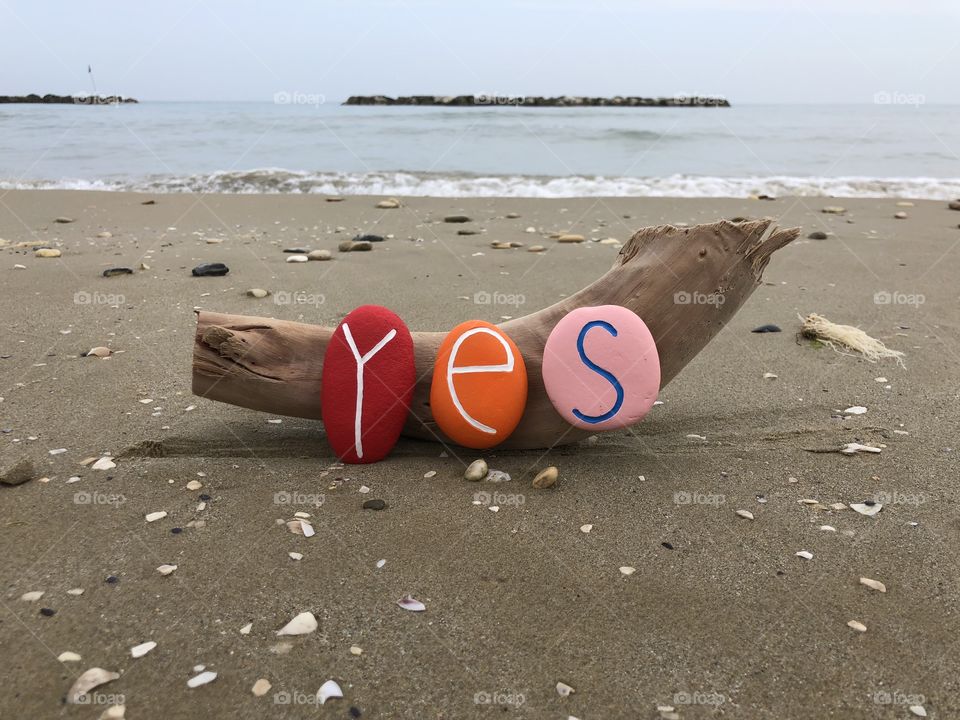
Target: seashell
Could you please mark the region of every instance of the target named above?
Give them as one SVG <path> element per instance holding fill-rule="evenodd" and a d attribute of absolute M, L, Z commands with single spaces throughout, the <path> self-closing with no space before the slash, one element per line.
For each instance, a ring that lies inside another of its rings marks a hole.
<path fill-rule="evenodd" d="M 146 522 L 151 523 L 164 518 L 168 516 L 166 511 L 157 511 L 155 512 L 148 513 L 145 517 Z"/>
<path fill-rule="evenodd" d="M 503 471 L 497 470 L 489 470 L 485 478 L 486 481 L 493 482 L 507 482 L 511 480 L 511 476 L 507 473 Z"/>
<path fill-rule="evenodd" d="M 884 593 L 886 592 L 886 587 L 883 582 L 878 581 L 868 578 L 864 577 L 860 577 L 859 583 L 879 592 Z"/>
<path fill-rule="evenodd" d="M 57 658 L 59 662 L 78 662 L 81 660 L 81 656 L 77 653 L 70 651 L 65 651 L 60 654 Z"/>
<path fill-rule="evenodd" d="M 928 717 L 925 708 L 921 705 L 910 705 L 909 708 L 910 712 L 919 717 Z"/>
<path fill-rule="evenodd" d="M 863 445 L 858 443 L 846 443 L 840 450 L 841 453 L 847 455 L 853 455 L 859 452 L 874 453 L 881 453 L 881 448 Z"/>
<path fill-rule="evenodd" d="M 630 576 L 636 572 L 636 568 L 631 566 L 621 566 L 619 569 L 620 573 L 625 576 Z"/>
<path fill-rule="evenodd" d="M 851 406 L 844 410 L 842 414 L 849 415 L 861 415 L 867 413 L 867 408 L 863 406 Z"/>
<path fill-rule="evenodd" d="M 558 694 L 562 697 L 566 697 L 574 693 L 575 693 L 575 689 L 567 684 L 563 682 L 557 682 L 556 686 L 556 690 Z"/>
<path fill-rule="evenodd" d="M 276 633 L 277 636 L 294 636 L 308 634 L 313 632 L 317 629 L 318 625 L 316 618 L 311 612 L 302 612 L 295 617 Z"/>
<path fill-rule="evenodd" d="M 558 469 L 554 466 L 550 466 L 539 472 L 534 478 L 532 482 L 532 486 L 537 489 L 545 489 L 553 487 L 556 483 L 558 478 Z"/>
<path fill-rule="evenodd" d="M 251 632 L 252 628 L 252 623 L 249 623 L 240 628 L 239 632 L 243 635 L 247 635 Z"/>
<path fill-rule="evenodd" d="M 479 481 L 486 477 L 488 473 L 488 466 L 485 460 L 481 459 L 477 459 L 470 464 L 465 471 L 464 478 L 469 481 Z"/>
<path fill-rule="evenodd" d="M 413 612 L 421 612 L 426 610 L 426 606 L 421 602 L 412 597 L 411 595 L 407 594 L 397 601 L 398 606 L 406 610 Z"/>
<path fill-rule="evenodd" d="M 285 259 L 287 263 L 305 263 L 309 261 L 309 258 L 305 255 L 291 255 Z"/>
<path fill-rule="evenodd" d="M 101 358 L 105 358 L 110 356 L 112 352 L 109 348 L 102 346 L 97 346 L 87 351 L 83 356 L 86 357 L 95 356 Z"/>
<path fill-rule="evenodd" d="M 91 469 L 96 470 L 109 470 L 115 468 L 116 466 L 115 462 L 109 457 L 102 457 L 99 459 L 90 466 Z"/>
<path fill-rule="evenodd" d="M 854 620 L 847 621 L 847 626 L 851 628 L 860 632 L 866 632 L 867 628 L 865 625 L 858 621 Z"/>
<path fill-rule="evenodd" d="M 881 511 L 883 505 L 880 503 L 872 501 L 868 501 L 864 503 L 853 503 L 848 506 L 858 513 L 870 517 L 874 516 Z"/>
<path fill-rule="evenodd" d="M 30 602 L 34 602 L 40 599 L 45 593 L 44 591 L 30 591 L 22 595 L 20 599 L 24 601 Z"/>
<path fill-rule="evenodd" d="M 97 667 L 93 667 L 81 674 L 74 682 L 67 694 L 67 702 L 71 704 L 76 704 L 85 703 L 85 697 L 89 691 L 99 686 L 117 679 L 121 676 L 117 673 L 113 672 Z"/>
<path fill-rule="evenodd" d="M 165 576 L 170 574 L 175 571 L 178 567 L 177 565 L 169 564 L 163 564 L 156 569 L 160 574 Z"/>
<path fill-rule="evenodd" d="M 132 647 L 130 651 L 132 657 L 137 658 L 144 656 L 157 646 L 157 643 L 153 641 L 149 641 Z"/>
<path fill-rule="evenodd" d="M 189 679 L 187 683 L 188 688 L 195 688 L 209 683 L 217 678 L 217 672 L 205 671 Z"/>
<path fill-rule="evenodd" d="M 737 510 L 736 515 L 742 518 L 749 520 L 754 520 L 754 515 L 750 511 L 744 510 Z"/>
<path fill-rule="evenodd" d="M 809 560 L 813 558 L 813 555 L 810 551 L 802 550 L 795 553 L 796 556 Z"/>
<path fill-rule="evenodd" d="M 316 697 L 320 705 L 323 705 L 329 699 L 343 698 L 343 694 L 339 685 L 334 680 L 328 680 L 321 686 L 317 692 Z"/>
<path fill-rule="evenodd" d="M 350 653 L 356 656 L 360 656 L 362 654 L 363 650 L 358 646 L 354 645 L 350 647 Z"/>
<path fill-rule="evenodd" d="M 193 491 L 201 489 L 203 486 L 201 482 L 197 480 L 191 480 L 186 484 L 186 489 Z"/>
<path fill-rule="evenodd" d="M 298 552 L 289 552 L 288 555 L 291 559 L 297 561 L 302 560 L 303 556 L 303 554 Z"/>

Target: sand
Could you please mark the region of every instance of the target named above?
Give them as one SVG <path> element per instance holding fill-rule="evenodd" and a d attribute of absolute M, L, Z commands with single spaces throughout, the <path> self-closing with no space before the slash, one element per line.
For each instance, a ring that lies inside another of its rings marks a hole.
<path fill-rule="evenodd" d="M 959 213 L 938 202 L 806 199 L 406 199 L 399 210 L 377 210 L 367 197 L 215 196 L 9 191 L 0 198 L 3 333 L 0 342 L 0 466 L 29 457 L 46 481 L 1 488 L 3 717 L 96 717 L 112 702 L 126 702 L 128 718 L 349 717 L 350 707 L 371 718 L 464 718 L 503 715 L 536 718 L 812 718 L 909 717 L 912 703 L 941 719 L 959 714 L 956 477 Z M 614 261 L 616 246 L 556 243 L 542 235 L 557 230 L 625 240 L 641 225 L 703 222 L 736 216 L 771 216 L 804 229 L 800 239 L 774 256 L 761 286 L 727 328 L 661 394 L 661 404 L 636 428 L 551 452 L 474 452 L 406 439 L 379 465 L 338 469 L 316 421 L 275 418 L 190 395 L 194 308 L 332 324 L 363 302 L 388 305 L 414 329 L 443 330 L 471 317 L 494 321 L 542 307 L 594 280 Z M 890 361 L 875 365 L 797 340 L 798 315 L 812 312 L 860 327 L 905 354 L 905 369 Z M 94 708 L 62 705 L 74 678 L 95 665 L 122 675 L 93 695 Z M 499 485 L 466 483 L 463 468 L 480 455 L 515 479 Z M 802 505 L 801 498 L 853 504 L 880 495 L 886 504 L 875 517 Z M 394 235 L 367 253 L 336 253 L 337 244 L 360 231 Z M 306 636 L 277 638 L 275 632 L 303 610 L 315 614 L 320 628 Z M 282 247 L 333 249 L 333 261 L 287 264 Z M 855 441 L 882 447 L 882 454 L 850 456 L 804 451 Z M 35 239 L 61 249 L 61 258 L 42 259 L 10 245 Z M 223 278 L 192 278 L 189 270 L 200 262 L 227 262 L 232 272 Z M 317 535 L 305 539 L 278 522 L 307 511 Z M 315 708 L 314 693 L 329 678 L 338 681 L 345 697 Z M 534 491 L 529 480 L 548 464 L 560 468 L 556 488 Z M 544 244 L 546 253 L 490 249 L 493 240 Z M 198 664 L 218 675 L 208 686 L 186 687 Z M 112 453 L 118 467 L 101 472 L 79 464 Z M 150 267 L 131 276 L 102 278 L 106 266 Z M 408 592 L 427 606 L 418 614 L 395 605 Z M 477 492 L 497 493 L 497 513 L 473 502 Z M 121 351 L 104 360 L 79 354 L 102 344 Z M 149 640 L 158 647 L 134 660 L 129 649 Z M 886 594 L 859 584 L 861 575 L 885 582 Z M 765 322 L 783 327 L 778 335 L 749 332 Z M 364 500 L 385 499 L 386 511 L 361 510 Z M 250 692 L 259 677 L 273 685 L 262 698 Z M 442 223 L 448 213 L 475 218 L 467 225 Z M 254 286 L 274 292 L 263 300 L 244 296 Z M 58 662 L 64 650 L 81 654 L 81 662 Z M 838 411 L 860 405 L 868 412 L 845 418 Z M 822 214 L 822 206 L 840 204 L 846 215 Z M 833 233 L 826 241 L 805 239 L 815 229 Z M 45 591 L 37 602 L 19 599 L 28 591 Z M 481 235 L 457 236 L 466 226 L 485 230 Z M 179 566 L 165 577 L 155 569 L 165 563 Z M 576 691 L 561 698 L 558 681 Z"/>

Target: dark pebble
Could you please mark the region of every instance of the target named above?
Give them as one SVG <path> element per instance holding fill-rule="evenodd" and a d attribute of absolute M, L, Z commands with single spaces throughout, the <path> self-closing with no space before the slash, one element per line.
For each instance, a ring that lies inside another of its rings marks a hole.
<path fill-rule="evenodd" d="M 141 202 L 141 205 L 155 205 L 157 201 L 153 200 L 148 200 Z"/>
<path fill-rule="evenodd" d="M 211 496 L 207 494 L 201 494 L 199 497 L 200 500 L 205 502 L 211 500 Z"/>
<path fill-rule="evenodd" d="M 782 331 L 780 327 L 774 324 L 766 324 L 755 328 L 750 332 L 755 333 L 778 333 Z"/>
<path fill-rule="evenodd" d="M 175 527 L 171 529 L 171 533 L 174 534 L 178 534 L 182 533 L 183 529 L 179 527 Z"/>
<path fill-rule="evenodd" d="M 361 717 L 361 710 L 354 706 L 349 707 L 349 713 L 351 717 L 356 718 Z"/>
<path fill-rule="evenodd" d="M 106 583 L 111 584 L 116 584 L 119 582 L 119 578 L 113 575 L 109 575 L 105 580 Z"/>
<path fill-rule="evenodd" d="M 669 550 L 673 550 L 674 546 L 669 542 L 664 541 L 660 544 L 665 548 Z"/>
<path fill-rule="evenodd" d="M 372 242 L 368 241 L 352 241 L 350 245 L 350 252 L 366 251 L 370 251 L 374 248 Z"/>
<path fill-rule="evenodd" d="M 469 229 L 462 229 L 457 231 L 457 235 L 462 236 L 469 236 L 481 234 L 479 230 Z"/>
<path fill-rule="evenodd" d="M 54 609 L 45 607 L 40 609 L 40 614 L 45 617 L 52 617 L 56 612 Z"/>
<path fill-rule="evenodd" d="M 229 268 L 224 263 L 204 263 L 192 269 L 192 275 L 197 277 L 214 276 L 224 276 L 229 272 Z"/>
<path fill-rule="evenodd" d="M 384 237 L 378 235 L 372 234 L 365 234 L 361 235 L 358 235 L 353 238 L 354 242 L 384 242 Z"/>
<path fill-rule="evenodd" d="M 310 252 L 310 249 L 306 248 L 286 248 L 281 252 L 285 253 L 298 254 L 306 254 Z"/>
<path fill-rule="evenodd" d="M 810 233 L 806 236 L 810 239 L 819 240 L 826 240 L 828 237 L 827 233 L 822 231 L 814 231 Z"/>
<path fill-rule="evenodd" d="M 444 217 L 444 222 L 449 223 L 462 223 L 471 222 L 471 218 L 467 216 L 461 215 L 453 215 Z"/>
<path fill-rule="evenodd" d="M 102 275 L 104 277 L 113 277 L 123 275 L 133 274 L 134 273 L 133 269 L 126 267 L 114 267 L 103 270 Z"/>
<path fill-rule="evenodd" d="M 381 510 L 386 509 L 387 505 L 385 501 L 381 499 L 372 499 L 366 501 L 362 504 L 363 509 L 377 510 Z"/>

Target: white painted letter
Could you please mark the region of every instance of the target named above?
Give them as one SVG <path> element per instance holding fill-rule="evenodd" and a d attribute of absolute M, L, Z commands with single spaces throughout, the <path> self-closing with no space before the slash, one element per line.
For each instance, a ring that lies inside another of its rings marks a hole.
<path fill-rule="evenodd" d="M 355 446 L 358 458 L 363 458 L 361 435 L 362 433 L 361 422 L 363 399 L 363 384 L 364 366 L 372 358 L 397 335 L 397 330 L 392 328 L 374 347 L 361 357 L 348 325 L 344 322 L 343 327 L 346 340 L 357 363 L 357 380 L 356 401 L 355 422 L 354 426 L 355 432 Z"/>
<path fill-rule="evenodd" d="M 454 344 L 449 357 L 447 369 L 447 384 L 452 401 L 465 420 L 473 427 L 485 433 L 496 434 L 497 430 L 478 421 L 466 412 L 457 394 L 453 380 L 455 374 L 491 372 L 510 372 L 514 369 L 515 359 L 512 351 L 507 341 L 498 333 L 486 327 L 477 327 L 466 332 L 459 337 Z M 455 361 L 459 348 L 467 338 L 480 333 L 491 335 L 499 341 L 506 353 L 507 361 L 499 365 L 490 365 L 455 367 Z"/>

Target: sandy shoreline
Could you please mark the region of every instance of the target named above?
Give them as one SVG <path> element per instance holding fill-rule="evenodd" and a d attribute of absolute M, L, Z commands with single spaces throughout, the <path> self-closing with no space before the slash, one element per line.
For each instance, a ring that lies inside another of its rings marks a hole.
<path fill-rule="evenodd" d="M 960 714 L 957 659 L 956 459 L 960 215 L 942 202 L 816 198 L 744 199 L 518 199 L 408 198 L 399 210 L 376 210 L 374 197 L 214 196 L 7 190 L 0 198 L 0 270 L 4 323 L 0 358 L 0 468 L 27 456 L 49 481 L 1 488 L 0 546 L 5 550 L 0 641 L 8 684 L 0 716 L 98 717 L 103 708 L 65 707 L 61 701 L 78 673 L 94 665 L 123 674 L 98 692 L 124 696 L 130 717 L 346 717 L 353 706 L 365 717 L 484 717 L 504 706 L 510 716 L 557 718 L 661 717 L 657 705 L 674 706 L 680 717 L 908 717 L 904 699 L 920 699 L 932 718 Z M 415 330 L 446 330 L 466 319 L 498 320 L 543 308 L 602 275 L 618 253 L 614 244 L 560 245 L 546 236 L 555 230 L 624 241 L 640 226 L 769 216 L 803 228 L 802 238 L 775 254 L 761 286 L 729 326 L 660 395 L 664 402 L 632 433 L 616 433 L 550 453 L 488 451 L 490 465 L 515 476 L 509 484 L 481 488 L 462 480 L 463 464 L 480 455 L 405 439 L 381 465 L 336 469 L 318 423 L 293 418 L 274 425 L 262 414 L 194 398 L 189 391 L 194 308 L 333 324 L 358 304 L 387 304 Z M 797 315 L 813 312 L 857 326 L 906 354 L 906 367 L 870 363 L 796 342 Z M 799 499 L 853 503 L 879 495 L 891 498 L 877 517 L 806 507 Z M 346 696 L 325 705 L 276 705 L 274 692 L 310 695 L 332 677 Z M 274 632 L 304 609 L 315 613 L 321 627 L 284 650 Z M 853 441 L 886 445 L 880 455 L 846 457 L 802 450 Z M 361 232 L 393 236 L 368 253 L 336 253 L 338 243 Z M 275 523 L 299 510 L 311 513 L 317 536 L 304 538 Z M 333 261 L 287 264 L 282 248 L 331 249 Z M 529 475 L 548 464 L 561 469 L 556 490 L 533 491 Z M 226 262 L 232 271 L 222 279 L 189 277 L 200 262 Z M 32 240 L 59 248 L 63 257 L 43 260 L 14 245 Z M 471 503 L 480 489 L 505 494 L 497 514 Z M 79 461 L 109 452 L 120 459 L 111 471 L 90 470 Z M 211 685 L 187 689 L 198 663 L 220 674 Z M 545 253 L 491 249 L 493 240 L 545 245 Z M 405 613 L 394 602 L 408 592 L 428 605 L 425 613 Z M 123 351 L 106 360 L 77 356 L 99 344 Z M 102 278 L 105 267 L 148 265 L 131 276 Z M 128 649 L 150 639 L 159 646 L 134 660 Z M 389 503 L 382 513 L 359 509 L 372 496 Z M 861 575 L 885 582 L 886 594 L 859 585 Z M 264 698 L 249 692 L 258 677 L 273 683 Z M 846 420 L 831 416 L 855 404 L 869 410 Z M 751 328 L 776 322 L 784 332 L 758 336 Z M 465 225 L 442 223 L 445 214 L 474 217 Z M 322 507 L 283 502 L 321 495 Z M 562 680 L 577 691 L 563 699 L 554 688 Z M 244 295 L 258 286 L 274 293 L 260 300 Z M 79 663 L 57 661 L 64 650 L 81 654 Z M 169 516 L 148 525 L 143 516 L 161 509 Z M 820 213 L 825 205 L 843 205 L 844 216 Z M 166 578 L 155 569 L 166 562 L 179 568 Z M 846 627 L 851 619 L 866 624 L 866 634 Z M 42 589 L 38 602 L 19 598 Z"/>

